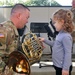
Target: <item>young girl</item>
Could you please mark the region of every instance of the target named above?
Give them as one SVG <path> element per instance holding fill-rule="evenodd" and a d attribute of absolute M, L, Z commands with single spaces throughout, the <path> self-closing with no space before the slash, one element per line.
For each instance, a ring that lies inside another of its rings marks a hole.
<path fill-rule="evenodd" d="M 53 20 L 53 24 L 55 27 L 57 32 L 58 31 L 59 32 L 54 41 L 46 40 L 46 39 L 41 37 L 39 38 L 40 40 L 41 41 L 51 46 L 52 46 L 52 55 L 53 65 L 56 71 L 56 75 L 71 75 L 72 67 L 71 53 L 72 47 L 72 40 L 71 33 L 73 30 L 72 18 L 71 13 L 69 10 L 59 9 L 58 11 L 54 13 L 52 20 Z"/>

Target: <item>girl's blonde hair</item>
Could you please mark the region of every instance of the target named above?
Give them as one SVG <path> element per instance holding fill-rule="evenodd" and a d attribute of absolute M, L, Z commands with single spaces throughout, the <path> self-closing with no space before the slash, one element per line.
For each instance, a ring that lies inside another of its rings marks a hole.
<path fill-rule="evenodd" d="M 70 10 L 59 9 L 59 10 L 54 13 L 53 18 L 55 20 L 60 20 L 58 21 L 64 20 L 63 30 L 71 33 L 72 32 L 74 27 L 73 24 L 72 19 L 72 15 Z"/>

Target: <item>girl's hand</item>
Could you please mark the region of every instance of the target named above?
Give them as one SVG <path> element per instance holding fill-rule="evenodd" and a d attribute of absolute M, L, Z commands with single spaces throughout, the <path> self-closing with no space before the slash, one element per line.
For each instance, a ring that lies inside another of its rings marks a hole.
<path fill-rule="evenodd" d="M 62 75 L 69 75 L 69 71 L 65 70 L 62 70 Z"/>
<path fill-rule="evenodd" d="M 39 41 L 42 42 L 44 42 L 45 39 L 41 37 L 39 37 Z"/>
<path fill-rule="evenodd" d="M 45 46 L 43 44 L 44 38 L 39 37 L 39 40 L 44 50 Z"/>

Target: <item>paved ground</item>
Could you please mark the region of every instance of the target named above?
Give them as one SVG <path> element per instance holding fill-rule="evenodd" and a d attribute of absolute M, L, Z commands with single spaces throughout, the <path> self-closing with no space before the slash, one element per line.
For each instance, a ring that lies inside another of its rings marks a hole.
<path fill-rule="evenodd" d="M 47 66 L 39 68 L 38 66 L 32 66 L 31 69 L 31 75 L 55 75 L 55 71 L 53 67 L 51 66 L 45 67 Z M 73 67 L 72 74 L 73 75 L 75 75 L 75 67 Z"/>

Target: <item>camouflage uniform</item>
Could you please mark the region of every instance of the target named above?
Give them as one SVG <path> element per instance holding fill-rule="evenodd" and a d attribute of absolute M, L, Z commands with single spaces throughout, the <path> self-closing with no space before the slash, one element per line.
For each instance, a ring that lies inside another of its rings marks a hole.
<path fill-rule="evenodd" d="M 8 57 L 9 54 L 15 50 L 17 50 L 17 49 L 19 45 L 18 44 L 19 43 L 19 35 L 17 30 L 16 27 L 14 25 L 11 21 L 6 21 L 7 22 L 1 23 L 1 27 L 0 28 L 7 28 L 4 30 L 4 33 L 8 32 L 8 34 L 5 34 L 6 36 L 1 35 L 1 32 L 0 32 L 0 75 L 13 75 L 13 72 L 9 70 L 9 68 L 7 67 L 5 69 L 4 73 L 2 72 L 6 64 L 5 63 L 7 61 L 6 58 L 5 59 L 2 59 L 2 57 Z M 1 29 L 0 31 L 3 30 Z M 5 41 L 5 40 L 7 40 Z M 7 36 L 7 37 L 6 36 Z M 5 62 L 4 61 L 5 61 Z"/>

